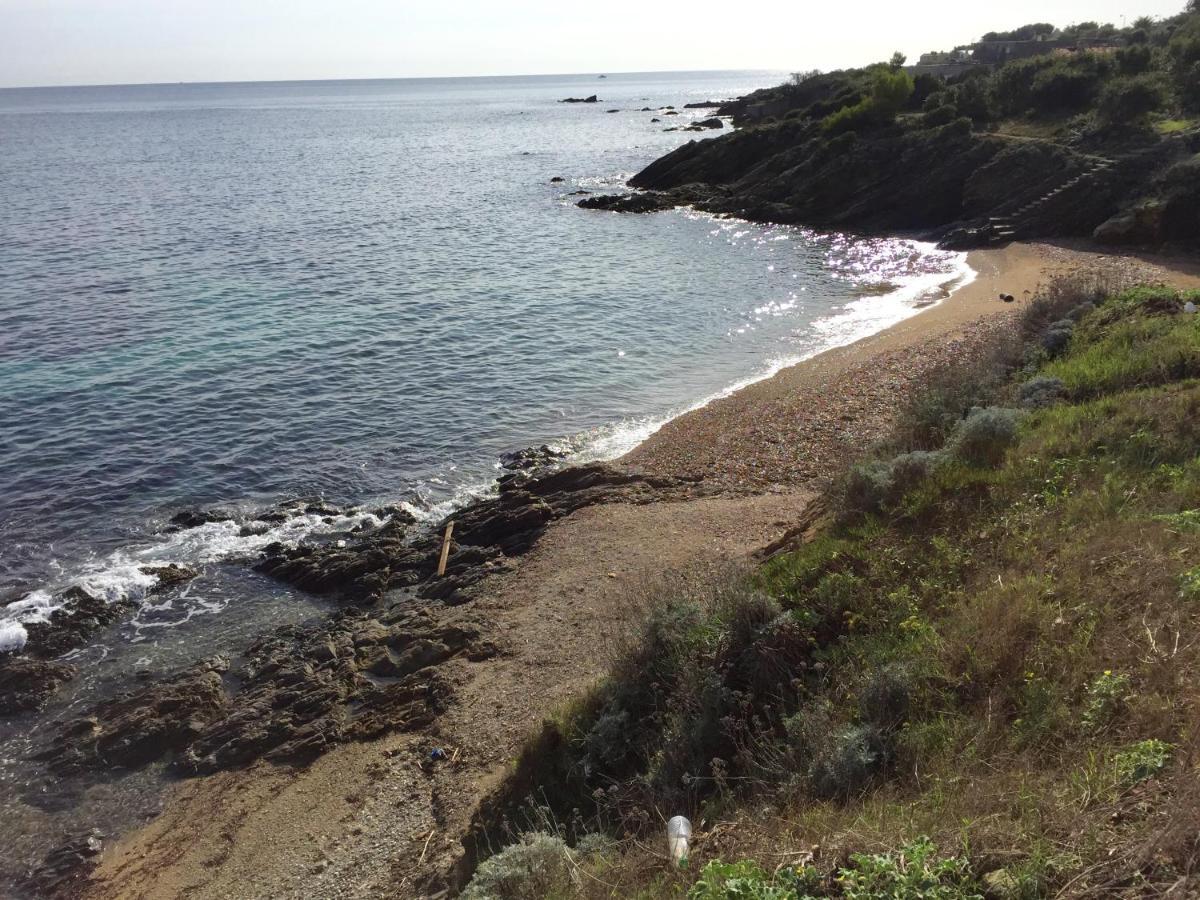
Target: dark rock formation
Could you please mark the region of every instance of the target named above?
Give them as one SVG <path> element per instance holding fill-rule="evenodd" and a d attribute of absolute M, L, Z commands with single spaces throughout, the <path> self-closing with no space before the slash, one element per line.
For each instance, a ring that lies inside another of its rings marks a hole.
<path fill-rule="evenodd" d="M 27 656 L 15 654 L 2 654 L 0 658 L 0 716 L 40 709 L 64 681 L 72 679 L 76 673 L 75 667 L 64 663 L 34 659 Z"/>
<path fill-rule="evenodd" d="M 714 117 L 704 120 L 698 121 L 686 127 L 685 130 L 694 131 L 701 131 L 713 129 L 722 129 L 725 123 L 719 118 Z"/>
<path fill-rule="evenodd" d="M 511 471 L 527 471 L 552 465 L 566 457 L 567 453 L 544 444 L 539 447 L 528 448 L 516 451 L 501 454 L 499 461 L 502 468 Z"/>
<path fill-rule="evenodd" d="M 350 612 L 312 627 L 286 630 L 262 639 L 250 648 L 241 675 L 242 684 L 227 713 L 195 737 L 177 765 L 185 772 L 200 773 L 243 765 L 260 758 L 303 765 L 341 742 L 372 739 L 387 732 L 427 727 L 444 707 L 451 690 L 434 667 L 458 655 L 480 660 L 496 652 L 482 637 L 479 625 L 441 623 L 429 612 L 401 602 L 378 616 Z"/>
<path fill-rule="evenodd" d="M 154 567 L 150 566 L 141 567 L 140 570 L 143 574 L 155 576 L 158 580 L 150 589 L 150 593 L 155 594 L 164 592 L 197 577 L 200 573 L 193 569 L 172 563 L 165 566 Z"/>
<path fill-rule="evenodd" d="M 564 178 L 560 176 L 555 176 L 550 179 L 550 183 L 560 183 L 564 182 Z"/>
<path fill-rule="evenodd" d="M 619 113 L 621 109 L 610 109 L 605 111 L 610 114 L 615 113 Z"/>
<path fill-rule="evenodd" d="M 53 658 L 85 645 L 95 633 L 126 617 L 134 607 L 133 601 L 123 600 L 110 603 L 91 594 L 79 587 L 72 587 L 60 594 L 55 600 L 62 605 L 51 614 L 48 622 L 29 623 L 24 626 L 28 635 L 25 653 L 45 659 Z"/>
<path fill-rule="evenodd" d="M 723 101 L 710 100 L 683 104 L 685 109 L 697 109 L 718 108 L 723 106 Z"/>
<path fill-rule="evenodd" d="M 455 552 L 451 557 L 447 577 L 431 583 L 441 546 L 441 526 L 432 533 L 409 539 L 402 529 L 381 528 L 343 547 L 332 545 L 267 548 L 259 570 L 314 593 L 333 594 L 349 605 L 372 601 L 391 589 L 418 586 L 422 595 L 457 604 L 464 599 L 461 592 L 507 558 L 527 552 L 550 522 L 587 505 L 614 500 L 639 502 L 661 495 L 683 494 L 695 489 L 695 483 L 630 474 L 606 465 L 592 464 L 536 476 L 514 472 L 499 479 L 499 496 L 464 508 L 453 515 Z"/>
<path fill-rule="evenodd" d="M 93 830 L 69 841 L 48 853 L 40 865 L 31 872 L 24 886 L 31 895 L 42 898 L 64 898 L 77 896 L 103 849 L 103 836 L 99 831 Z"/>
<path fill-rule="evenodd" d="M 187 529 L 197 527 L 212 522 L 218 522 L 231 521 L 234 517 L 231 513 L 217 509 L 190 509 L 178 513 L 171 517 L 168 530 Z"/>
<path fill-rule="evenodd" d="M 219 657 L 198 664 L 173 677 L 155 683 L 141 690 L 122 694 L 99 704 L 86 716 L 64 724 L 51 748 L 39 755 L 58 773 L 135 768 L 188 746 L 208 724 L 223 714 L 230 704 L 221 679 L 229 664 L 227 659 Z"/>
<path fill-rule="evenodd" d="M 597 103 L 598 99 L 596 95 L 591 95 L 585 98 L 577 98 L 571 97 L 558 101 L 561 103 Z"/>
<path fill-rule="evenodd" d="M 313 625 L 283 629 L 252 643 L 228 690 L 223 679 L 229 663 L 222 657 L 200 663 L 172 677 L 97 704 L 84 717 L 61 724 L 52 744 L 38 755 L 59 775 L 94 773 L 134 768 L 170 755 L 177 769 L 187 774 L 212 772 L 261 760 L 303 765 L 339 743 L 375 738 L 389 731 L 427 727 L 442 709 L 451 692 L 435 667 L 458 655 L 475 661 L 495 655 L 497 648 L 481 637 L 482 627 L 469 621 L 439 621 L 429 609 L 418 609 L 403 596 L 379 612 L 345 612 Z"/>
<path fill-rule="evenodd" d="M 643 213 L 673 208 L 678 203 L 662 194 L 645 192 L 625 195 L 601 195 L 580 200 L 577 204 L 580 208 L 621 212 Z"/>

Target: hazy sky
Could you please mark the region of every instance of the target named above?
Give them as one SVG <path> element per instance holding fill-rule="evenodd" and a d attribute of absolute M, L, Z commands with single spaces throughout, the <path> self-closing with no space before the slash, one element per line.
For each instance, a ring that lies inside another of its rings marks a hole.
<path fill-rule="evenodd" d="M 991 4 L 976 0 L 825 0 L 756 0 L 752 2 L 656 2 L 652 0 L 446 0 L 416 3 L 411 0 L 0 0 L 0 86 L 67 84 L 590 72 L 695 69 L 825 69 L 862 64 L 886 57 L 898 49 L 914 56 L 925 49 L 946 49 L 982 34 L 1038 20 L 1062 24 L 1091 19 L 1121 23 L 1123 16 L 1170 15 L 1182 10 L 1186 0 L 1010 0 Z"/>

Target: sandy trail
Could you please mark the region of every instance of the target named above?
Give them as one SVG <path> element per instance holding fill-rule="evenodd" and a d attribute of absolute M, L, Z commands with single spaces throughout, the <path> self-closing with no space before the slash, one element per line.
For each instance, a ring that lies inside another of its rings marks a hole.
<path fill-rule="evenodd" d="M 583 509 L 553 525 L 531 553 L 489 582 L 465 610 L 487 622 L 502 654 L 484 662 L 451 661 L 442 668 L 454 687 L 455 701 L 428 734 L 397 734 L 374 742 L 340 746 L 299 772 L 263 764 L 182 783 L 170 794 L 163 814 L 105 851 L 86 895 L 107 898 L 409 897 L 429 895 L 428 878 L 449 871 L 461 853 L 460 840 L 481 798 L 500 781 L 528 733 L 547 715 L 601 674 L 613 636 L 631 615 L 629 599 L 645 581 L 666 570 L 741 561 L 786 532 L 812 496 L 813 482 L 884 432 L 902 396 L 924 370 L 957 354 L 969 353 L 1015 307 L 998 302 L 1001 291 L 1022 298 L 1055 273 L 1075 268 L 1142 266 L 1146 263 L 1057 247 L 1015 245 L 970 254 L 979 278 L 943 303 L 878 335 L 822 355 L 671 422 L 625 459 L 626 464 L 658 473 L 699 475 L 725 490 L 723 496 L 643 505 L 616 503 Z M 1151 266 L 1138 271 L 1188 287 L 1200 286 L 1200 278 Z M 431 747 L 445 748 L 452 761 L 430 766 L 426 761 Z"/>

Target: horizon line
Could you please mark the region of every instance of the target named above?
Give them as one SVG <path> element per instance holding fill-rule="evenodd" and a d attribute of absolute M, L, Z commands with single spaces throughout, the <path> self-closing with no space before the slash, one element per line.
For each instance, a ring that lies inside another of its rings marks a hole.
<path fill-rule="evenodd" d="M 0 91 L 94 88 L 164 87 L 184 85 L 201 86 L 264 84 L 291 84 L 345 82 L 438 80 L 461 79 L 513 79 L 537 77 L 557 77 L 594 76 L 598 80 L 602 77 L 635 75 L 743 72 L 764 73 L 783 72 L 787 70 L 770 68 L 732 69 L 717 68 L 713 69 L 655 69 L 620 71 L 549 72 L 539 73 L 469 75 L 421 75 L 254 79 L 79 83 L 12 85 L 0 85 Z"/>

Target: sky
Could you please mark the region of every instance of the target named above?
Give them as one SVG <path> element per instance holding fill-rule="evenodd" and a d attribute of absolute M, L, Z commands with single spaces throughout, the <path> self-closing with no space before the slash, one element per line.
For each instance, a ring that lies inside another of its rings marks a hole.
<path fill-rule="evenodd" d="M 611 72 L 718 69 L 825 70 L 884 60 L 898 49 L 913 58 L 926 49 L 948 49 L 989 32 L 1041 20 L 1060 25 L 1089 20 L 1121 24 L 1124 17 L 1175 15 L 1186 0 L 1006 0 L 1002 3 L 956 0 L 837 0 L 816 3 L 797 0 L 662 2 L 655 0 L 424 0 L 0 0 L 0 86 L 13 86 Z"/>

